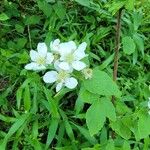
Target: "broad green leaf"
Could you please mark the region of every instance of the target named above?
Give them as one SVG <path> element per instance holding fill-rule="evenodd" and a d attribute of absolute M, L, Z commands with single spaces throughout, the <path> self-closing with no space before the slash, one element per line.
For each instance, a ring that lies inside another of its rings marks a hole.
<path fill-rule="evenodd" d="M 140 113 L 139 113 L 138 128 L 139 137 L 140 139 L 148 137 L 150 134 L 150 125 L 149 127 L 150 123 L 150 116 L 148 114 Z"/>
<path fill-rule="evenodd" d="M 116 122 L 111 122 L 111 126 L 114 131 L 123 138 L 127 140 L 131 137 L 131 132 L 128 127 L 123 124 L 121 120 L 117 120 Z"/>
<path fill-rule="evenodd" d="M 48 134 L 46 142 L 46 146 L 45 149 L 47 149 L 51 143 L 54 138 L 55 137 L 58 126 L 58 124 L 59 120 L 55 118 L 51 118 L 53 119 L 50 121 L 49 131 L 48 129 Z"/>
<path fill-rule="evenodd" d="M 129 55 L 133 53 L 134 52 L 136 47 L 135 46 L 134 40 L 129 36 L 124 36 L 126 37 L 123 37 L 122 41 L 123 45 L 123 49 L 124 53 Z"/>
<path fill-rule="evenodd" d="M 111 140 L 107 142 L 109 143 L 107 144 L 105 149 L 108 150 L 115 150 L 115 147 L 114 142 L 115 141 Z"/>
<path fill-rule="evenodd" d="M 125 8 L 129 10 L 133 10 L 134 8 L 134 6 L 135 0 L 126 0 L 125 7 Z"/>
<path fill-rule="evenodd" d="M 95 133 L 96 134 L 100 131 L 103 126 L 106 119 L 105 114 L 105 110 L 103 109 L 105 109 L 102 104 L 102 101 L 98 100 L 99 101 L 95 101 L 89 108 L 86 113 L 86 123 L 88 127 L 89 131 L 92 137 Z"/>
<path fill-rule="evenodd" d="M 79 92 L 79 100 L 80 98 L 83 102 L 92 104 L 93 102 L 99 99 L 99 95 L 98 94 L 94 94 L 88 91 L 83 87 L 82 86 Z"/>
<path fill-rule="evenodd" d="M 5 13 L 1 13 L 0 16 L 0 21 L 5 21 L 9 19 L 9 18 Z"/>
<path fill-rule="evenodd" d="M 93 71 L 93 75 L 92 79 L 86 80 L 84 81 L 84 85 L 85 89 L 92 93 L 102 95 L 108 96 L 115 95 L 116 97 L 120 97 L 121 96 L 121 92 L 119 90 L 117 86 L 113 80 L 109 77 L 107 73 L 104 72 L 97 69 L 94 69 Z"/>
<path fill-rule="evenodd" d="M 127 142 L 126 139 L 123 144 L 123 150 L 131 150 L 130 144 L 128 140 Z"/>
<path fill-rule="evenodd" d="M 103 106 L 105 113 L 106 117 L 108 117 L 111 121 L 115 121 L 116 119 L 115 107 L 113 105 L 110 99 L 106 98 L 101 98 L 101 102 L 102 104 L 101 105 Z"/>

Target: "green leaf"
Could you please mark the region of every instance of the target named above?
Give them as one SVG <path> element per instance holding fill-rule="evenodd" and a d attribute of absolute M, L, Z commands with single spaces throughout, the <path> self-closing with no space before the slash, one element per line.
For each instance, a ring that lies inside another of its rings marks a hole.
<path fill-rule="evenodd" d="M 98 142 L 95 137 L 92 137 L 89 132 L 88 130 L 83 127 L 77 125 L 73 123 L 73 124 L 80 132 L 90 143 L 94 145 L 94 144 L 98 143 Z"/>
<path fill-rule="evenodd" d="M 115 141 L 111 140 L 107 142 L 109 143 L 107 144 L 105 149 L 108 150 L 115 150 L 114 142 Z"/>
<path fill-rule="evenodd" d="M 24 98 L 23 96 L 24 102 L 24 107 L 26 111 L 29 111 L 31 107 L 31 102 L 30 93 L 29 86 L 27 84 L 24 91 Z"/>
<path fill-rule="evenodd" d="M 5 137 L 1 146 L 4 147 L 5 147 L 9 138 L 18 130 L 19 130 L 20 127 L 24 124 L 26 120 L 29 116 L 29 114 L 25 114 L 21 116 L 17 119 L 16 120 L 15 122 L 9 130 L 9 131 Z"/>
<path fill-rule="evenodd" d="M 17 104 L 17 108 L 20 109 L 21 100 L 22 98 L 23 88 L 18 88 L 16 95 Z"/>
<path fill-rule="evenodd" d="M 111 122 L 111 126 L 114 131 L 123 138 L 127 140 L 131 137 L 131 132 L 128 127 L 123 124 L 121 120 L 117 120 L 116 122 Z"/>
<path fill-rule="evenodd" d="M 71 126 L 68 120 L 68 118 L 65 113 L 66 112 L 63 112 L 60 108 L 59 110 L 63 119 L 66 131 L 69 138 L 73 141 L 75 141 L 75 139 L 73 131 Z"/>
<path fill-rule="evenodd" d="M 18 24 L 16 24 L 15 27 L 16 31 L 20 33 L 23 33 L 24 31 L 24 27 L 22 25 Z"/>
<path fill-rule="evenodd" d="M 126 0 L 125 7 L 125 8 L 129 10 L 133 10 L 134 8 L 134 6 L 135 0 Z"/>
<path fill-rule="evenodd" d="M 93 102 L 99 99 L 99 95 L 98 94 L 94 94 L 88 91 L 83 87 L 82 86 L 79 92 L 79 100 L 80 98 L 83 102 L 92 104 Z"/>
<path fill-rule="evenodd" d="M 58 126 L 58 124 L 59 120 L 55 118 L 50 121 L 49 131 L 48 129 L 48 134 L 46 142 L 46 148 L 44 149 L 47 149 L 51 143 L 54 138 L 55 137 Z"/>
<path fill-rule="evenodd" d="M 95 133 L 96 134 L 100 131 L 103 126 L 106 119 L 105 115 L 105 111 L 103 105 L 102 106 L 102 101 L 98 100 L 99 101 L 95 101 L 90 107 L 87 111 L 86 114 L 86 121 L 89 131 L 92 137 Z"/>
<path fill-rule="evenodd" d="M 5 21 L 9 19 L 9 18 L 5 13 L 1 13 L 0 16 L 0 21 Z"/>
<path fill-rule="evenodd" d="M 97 69 L 94 69 L 93 71 L 93 75 L 92 79 L 86 80 L 84 81 L 84 85 L 85 89 L 92 93 L 102 95 L 108 96 L 115 95 L 116 97 L 120 97 L 121 95 L 121 93 L 118 88 L 114 81 L 109 77 L 107 73 L 104 72 Z"/>
<path fill-rule="evenodd" d="M 123 45 L 123 49 L 124 53 L 129 55 L 133 53 L 134 53 L 135 49 L 135 44 L 133 39 L 129 36 L 124 36 L 126 37 L 123 37 L 122 41 Z"/>
<path fill-rule="evenodd" d="M 44 92 L 49 103 L 49 105 L 51 112 L 49 113 L 52 113 L 52 117 L 55 118 L 59 118 L 59 115 L 57 106 L 56 102 L 52 97 L 49 90 L 45 88 L 44 87 Z"/>
<path fill-rule="evenodd" d="M 76 2 L 83 6 L 90 7 L 90 1 L 88 0 L 75 0 Z"/>
<path fill-rule="evenodd" d="M 53 8 L 55 12 L 61 20 L 62 19 L 65 17 L 66 13 L 65 7 L 59 2 L 61 1 L 58 1 L 57 4 L 54 5 Z"/>
<path fill-rule="evenodd" d="M 139 137 L 140 139 L 148 137 L 149 134 L 150 136 L 150 125 L 149 127 L 150 123 L 150 116 L 148 114 L 140 113 L 139 112 L 138 128 Z"/>
<path fill-rule="evenodd" d="M 143 56 L 144 56 L 144 42 L 142 38 L 137 34 L 134 34 L 133 37 L 135 44 L 136 42 L 137 47 Z"/>
<path fill-rule="evenodd" d="M 32 15 L 34 16 L 28 16 L 25 21 L 25 24 L 28 25 L 38 24 L 40 21 L 40 17 L 38 16 Z"/>
<path fill-rule="evenodd" d="M 103 106 L 105 113 L 106 117 L 107 117 L 112 121 L 116 121 L 116 115 L 115 108 L 112 103 L 110 99 L 106 98 L 101 98 L 101 102 L 102 104 L 101 105 Z"/>

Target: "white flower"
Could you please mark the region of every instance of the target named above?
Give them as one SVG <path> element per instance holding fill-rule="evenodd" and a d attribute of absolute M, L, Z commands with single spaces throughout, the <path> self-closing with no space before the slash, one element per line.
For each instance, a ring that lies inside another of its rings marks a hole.
<path fill-rule="evenodd" d="M 61 70 L 62 71 L 50 71 L 46 73 L 43 77 L 44 82 L 47 83 L 52 83 L 56 82 L 57 86 L 56 84 L 56 92 L 60 91 L 61 90 L 63 86 L 65 86 L 70 89 L 72 89 L 76 87 L 78 83 L 78 82 L 74 77 L 70 77 L 69 73 L 65 71 Z"/>
<path fill-rule="evenodd" d="M 60 40 L 58 39 L 55 40 L 50 43 L 51 52 L 52 51 L 54 53 L 59 53 L 60 45 Z"/>
<path fill-rule="evenodd" d="M 82 72 L 84 75 L 85 79 L 91 79 L 93 74 L 93 70 L 89 68 L 85 68 L 85 70 L 84 68 Z"/>
<path fill-rule="evenodd" d="M 38 70 L 42 70 L 47 68 L 45 67 L 49 64 L 51 64 L 54 59 L 54 57 L 52 53 L 47 52 L 47 47 L 45 43 L 39 43 L 37 47 L 37 51 L 33 50 L 30 51 L 30 55 L 32 62 L 26 65 L 25 68 L 25 69 L 30 70 L 36 70 L 34 71 Z"/>
<path fill-rule="evenodd" d="M 76 69 L 74 70 L 80 71 L 86 67 L 86 64 L 80 60 L 87 56 L 87 54 L 85 54 L 85 50 L 87 45 L 86 42 L 81 43 L 78 47 L 77 49 L 77 47 L 75 43 L 76 42 L 70 41 L 69 42 L 61 43 L 59 46 L 60 60 L 59 67 L 63 70 L 71 70 Z"/>

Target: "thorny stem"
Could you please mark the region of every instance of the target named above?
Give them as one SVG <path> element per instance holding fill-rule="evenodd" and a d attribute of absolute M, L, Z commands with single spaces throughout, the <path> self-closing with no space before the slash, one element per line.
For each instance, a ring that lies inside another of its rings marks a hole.
<path fill-rule="evenodd" d="M 123 8 L 119 9 L 117 18 L 116 33 L 115 48 L 114 63 L 113 75 L 113 79 L 116 83 L 117 78 L 118 64 L 119 51 L 120 47 L 120 38 L 121 24 L 121 17 L 122 9 Z M 112 100 L 113 105 L 115 101 L 115 97 L 113 95 Z"/>
<path fill-rule="evenodd" d="M 122 8 L 120 9 L 119 9 L 117 18 L 116 31 L 115 47 L 114 64 L 113 75 L 113 79 L 116 83 L 117 78 L 118 66 L 119 51 L 120 47 L 120 38 L 121 24 L 121 15 L 123 8 Z M 112 139 L 115 139 L 115 133 L 113 130 L 111 135 Z M 114 105 L 115 101 L 115 96 L 112 96 L 112 102 Z"/>

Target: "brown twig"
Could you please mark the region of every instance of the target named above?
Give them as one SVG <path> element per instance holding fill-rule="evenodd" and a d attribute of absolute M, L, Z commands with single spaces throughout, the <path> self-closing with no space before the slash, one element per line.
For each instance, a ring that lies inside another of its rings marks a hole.
<path fill-rule="evenodd" d="M 115 47 L 114 64 L 113 77 L 113 79 L 116 83 L 117 78 L 118 66 L 119 51 L 120 47 L 120 38 L 121 24 L 121 16 L 122 10 L 124 8 L 119 9 L 117 18 L 116 31 Z M 115 139 L 115 133 L 113 130 L 111 134 L 112 139 Z M 115 101 L 115 96 L 112 96 L 112 102 L 114 105 Z"/>
<path fill-rule="evenodd" d="M 117 78 L 118 66 L 118 59 L 119 55 L 120 43 L 120 38 L 121 24 L 121 17 L 122 9 L 123 8 L 119 9 L 117 19 L 116 29 L 116 33 L 115 48 L 114 63 L 113 78 L 113 79 L 116 83 Z M 113 105 L 115 101 L 115 97 L 113 96 L 112 96 L 112 101 Z"/>

